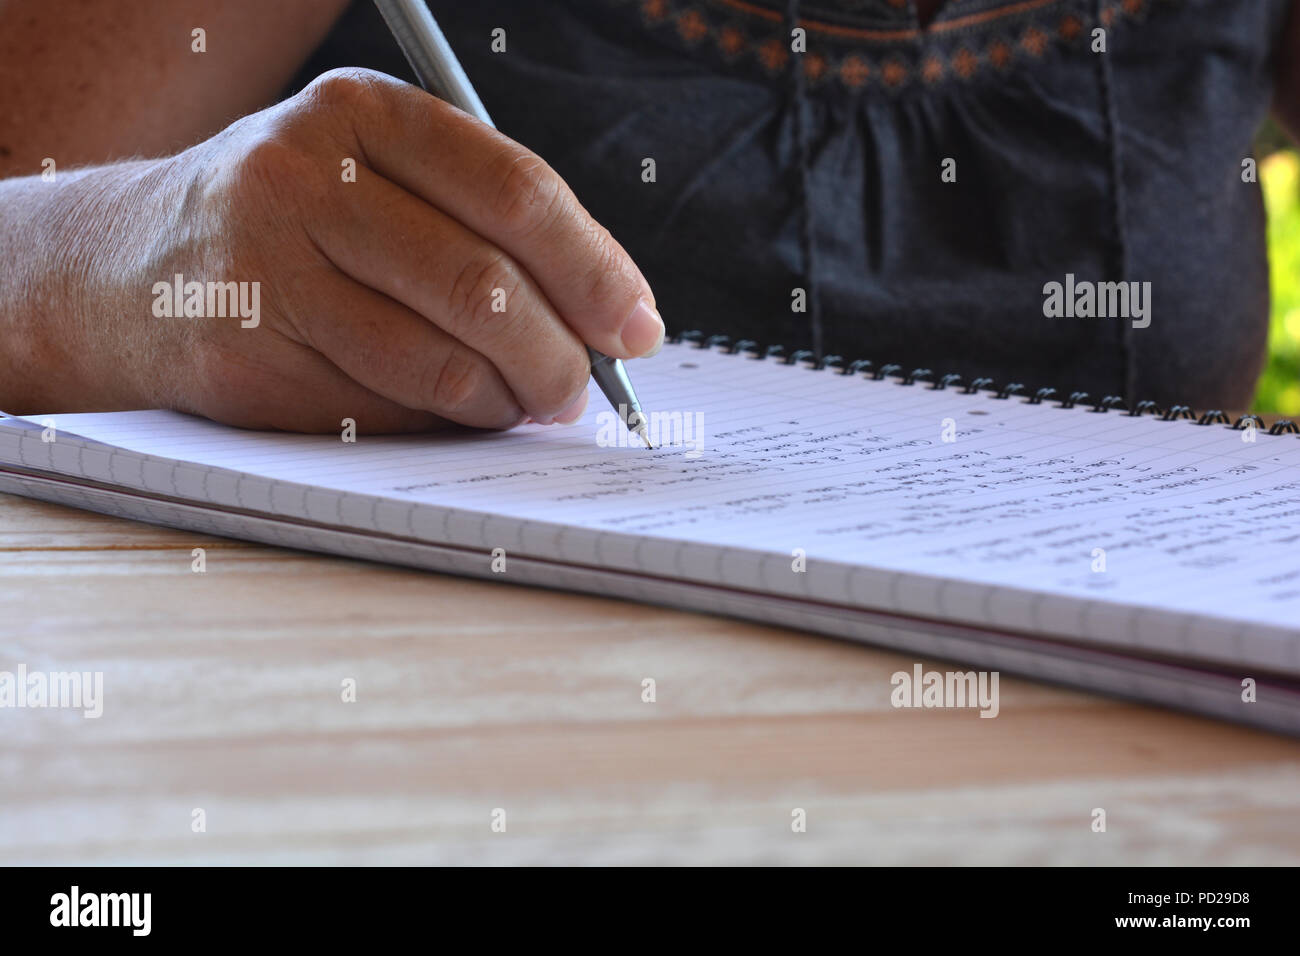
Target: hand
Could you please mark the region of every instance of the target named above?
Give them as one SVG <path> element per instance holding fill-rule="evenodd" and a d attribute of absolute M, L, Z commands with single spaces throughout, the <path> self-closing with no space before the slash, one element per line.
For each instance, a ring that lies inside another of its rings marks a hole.
<path fill-rule="evenodd" d="M 650 287 L 618 243 L 588 215 L 558 175 L 529 150 L 415 87 L 377 73 L 346 69 L 325 74 L 296 96 L 238 121 L 219 134 L 169 159 L 133 164 L 104 200 L 90 185 L 71 225 L 94 216 L 113 218 L 111 237 L 69 265 L 79 323 L 102 360 L 85 375 L 129 378 L 104 391 L 142 404 L 174 407 L 240 426 L 335 432 L 351 417 L 362 432 L 419 430 L 450 421 L 487 428 L 576 419 L 585 406 L 589 369 L 584 342 L 614 357 L 628 358 L 655 352 L 664 334 Z M 177 303 L 171 288 L 178 273 L 186 283 L 244 283 L 244 315 L 165 316 Z"/>

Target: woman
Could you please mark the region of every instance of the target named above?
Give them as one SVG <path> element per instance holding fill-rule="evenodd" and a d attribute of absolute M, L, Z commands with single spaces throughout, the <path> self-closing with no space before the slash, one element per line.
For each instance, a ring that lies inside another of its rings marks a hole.
<path fill-rule="evenodd" d="M 166 404 L 240 424 L 329 430 L 359 406 L 381 428 L 425 428 L 442 418 L 498 428 L 523 419 L 572 420 L 585 400 L 580 339 L 625 358 L 656 349 L 659 310 L 673 325 L 943 372 L 1167 403 L 1246 408 L 1265 353 L 1268 305 L 1262 210 L 1250 156 L 1251 138 L 1274 98 L 1284 121 L 1296 114 L 1296 83 L 1281 65 L 1296 42 L 1287 0 L 568 0 L 433 5 L 499 129 L 532 151 L 499 159 L 502 143 L 361 73 L 312 82 L 330 67 L 357 66 L 410 76 L 371 3 L 211 4 L 207 16 L 141 0 L 127 22 L 63 22 L 30 0 L 0 6 L 4 98 L 17 122 L 0 143 L 5 175 L 36 172 L 58 145 L 75 165 L 150 156 L 105 200 L 90 186 L 48 210 L 36 178 L 0 182 L 0 249 L 11 264 L 0 292 L 8 317 L 20 305 L 0 408 L 47 411 Z M 199 279 L 263 279 L 273 316 L 260 337 L 217 323 L 159 326 L 139 289 L 176 273 Z M 299 187 L 369 137 L 383 146 L 360 166 L 405 192 L 373 192 L 362 210 L 341 185 Z M 1054 309 L 1049 289 L 1108 283 L 1133 291 L 1109 309 Z M 564 193 L 543 183 L 542 156 L 636 265 Z M 304 91 L 213 136 L 231 117 L 251 112 L 275 90 Z M 329 215 L 332 240 L 308 224 L 309 206 Z M 108 233 L 91 225 L 133 204 L 118 228 Z M 491 292 L 510 286 L 514 305 L 494 314 Z M 231 188 L 228 179 L 266 181 L 263 193 Z M 365 253 L 400 235 L 407 249 Z M 75 175 L 113 179 L 120 164 Z M 63 337 L 33 331 L 34 313 Z M 297 197 L 268 217 L 251 210 Z M 203 29 L 207 50 L 193 51 L 193 29 Z M 77 230 L 97 232 L 84 249 Z"/>

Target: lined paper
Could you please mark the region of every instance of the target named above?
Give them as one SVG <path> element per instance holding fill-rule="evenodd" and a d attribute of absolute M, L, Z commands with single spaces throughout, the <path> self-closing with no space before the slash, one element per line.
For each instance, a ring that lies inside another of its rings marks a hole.
<path fill-rule="evenodd" d="M 476 549 L 731 586 L 743 590 L 1125 646 L 1300 674 L 1300 438 L 1260 434 L 1250 443 L 1235 429 L 1041 404 L 847 376 L 669 344 L 658 357 L 628 365 L 645 407 L 692 427 L 661 429 L 663 439 L 691 440 L 648 451 L 638 444 L 603 448 L 597 441 L 607 406 L 596 393 L 583 420 L 570 426 L 527 426 L 508 433 L 458 432 L 425 436 L 371 437 L 358 421 L 358 440 L 241 431 L 164 411 L 54 416 L 61 438 L 49 444 L 32 431 L 4 436 L 0 456 L 33 467 L 204 502 Z M 114 449 L 69 440 L 75 434 Z"/>

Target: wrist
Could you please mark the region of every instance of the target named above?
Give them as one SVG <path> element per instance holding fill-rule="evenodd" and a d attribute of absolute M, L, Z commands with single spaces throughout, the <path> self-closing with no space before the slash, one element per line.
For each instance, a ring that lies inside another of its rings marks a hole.
<path fill-rule="evenodd" d="M 152 359 L 159 331 L 149 325 L 149 260 L 156 243 L 157 211 L 169 191 L 162 161 L 141 161 L 60 173 L 56 183 L 33 182 L 19 202 L 19 228 L 26 239 L 17 264 L 19 303 L 15 328 L 23 385 L 37 411 L 98 410 L 147 407 L 157 403 L 152 393 L 155 379 Z"/>

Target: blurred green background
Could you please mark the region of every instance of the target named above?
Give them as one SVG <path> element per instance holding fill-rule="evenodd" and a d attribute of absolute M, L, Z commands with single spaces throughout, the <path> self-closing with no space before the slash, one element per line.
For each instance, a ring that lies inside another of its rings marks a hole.
<path fill-rule="evenodd" d="M 1256 146 L 1256 155 L 1259 159 L 1259 176 L 1268 217 L 1267 237 L 1270 263 L 1271 309 L 1268 363 L 1257 387 L 1252 410 L 1288 416 L 1300 416 L 1300 157 L 1271 120 L 1260 132 Z"/>

